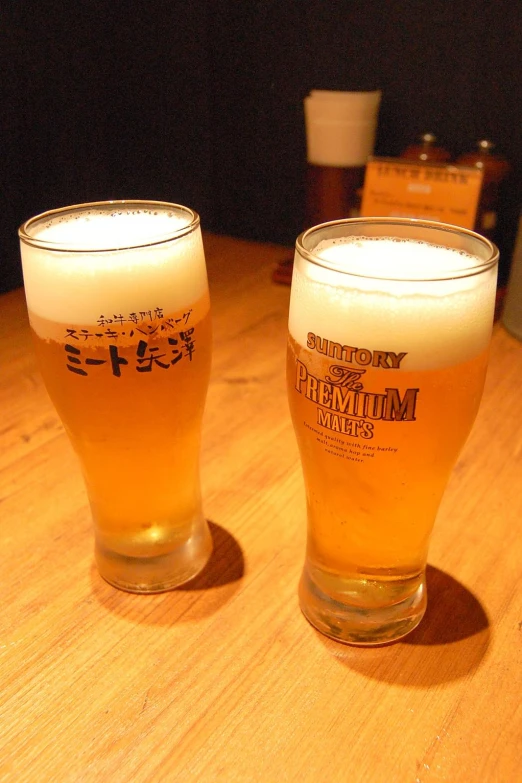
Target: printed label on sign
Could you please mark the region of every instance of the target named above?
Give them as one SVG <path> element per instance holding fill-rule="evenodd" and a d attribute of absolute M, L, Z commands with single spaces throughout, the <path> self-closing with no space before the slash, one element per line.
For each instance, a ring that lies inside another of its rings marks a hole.
<path fill-rule="evenodd" d="M 416 163 L 409 160 L 394 158 L 373 158 L 367 163 L 360 214 L 365 217 L 404 217 L 435 220 L 471 229 L 475 224 L 482 184 L 483 175 L 481 170 L 471 167 L 450 164 Z"/>

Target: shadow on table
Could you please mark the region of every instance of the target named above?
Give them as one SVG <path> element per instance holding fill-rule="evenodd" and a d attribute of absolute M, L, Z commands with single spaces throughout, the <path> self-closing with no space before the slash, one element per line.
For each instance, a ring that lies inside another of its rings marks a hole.
<path fill-rule="evenodd" d="M 477 668 L 486 654 L 490 640 L 489 622 L 485 611 L 478 599 L 464 586 L 444 571 L 428 565 L 427 574 L 428 607 L 421 624 L 409 635 L 396 643 L 372 648 L 360 648 L 344 646 L 317 635 L 327 645 L 329 650 L 340 662 L 370 678 L 408 687 L 427 687 L 465 677 Z"/>
<path fill-rule="evenodd" d="M 236 539 L 222 527 L 210 521 L 209 526 L 213 541 L 213 551 L 209 561 L 205 567 L 194 579 L 171 591 L 158 594 L 131 594 L 114 588 L 101 578 L 94 564 L 91 573 L 92 592 L 97 601 L 110 611 L 138 624 L 165 625 L 201 619 L 214 613 L 229 600 L 238 589 L 244 573 L 244 558 L 242 550 Z"/>

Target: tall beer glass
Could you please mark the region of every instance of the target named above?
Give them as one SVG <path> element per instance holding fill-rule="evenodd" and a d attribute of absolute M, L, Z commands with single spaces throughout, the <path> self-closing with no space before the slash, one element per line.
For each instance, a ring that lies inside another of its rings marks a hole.
<path fill-rule="evenodd" d="M 306 559 L 300 586 L 301 611 L 319 631 L 342 642 L 364 645 L 391 641 L 408 633 L 421 621 L 426 605 L 425 568 L 430 534 L 449 475 L 475 419 L 484 384 L 494 308 L 498 251 L 490 242 L 472 232 L 452 226 L 407 219 L 364 218 L 327 223 L 306 231 L 297 239 L 289 315 L 288 382 L 289 403 L 301 457 L 307 496 L 308 533 Z"/>
<path fill-rule="evenodd" d="M 211 552 L 211 537 L 202 511 L 199 475 L 200 432 L 211 362 L 211 331 L 209 295 L 199 216 L 187 207 L 160 202 L 124 201 L 84 204 L 48 212 L 28 220 L 19 230 L 26 297 L 37 356 L 45 384 L 81 463 L 94 520 L 96 561 L 101 575 L 117 588 L 142 593 L 166 591 L 192 578 L 205 564 Z"/>

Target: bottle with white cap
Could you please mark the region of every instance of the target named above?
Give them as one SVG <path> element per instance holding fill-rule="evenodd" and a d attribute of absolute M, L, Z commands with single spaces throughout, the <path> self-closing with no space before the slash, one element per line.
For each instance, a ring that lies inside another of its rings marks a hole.
<path fill-rule="evenodd" d="M 307 170 L 305 220 L 305 228 L 330 220 L 356 216 L 360 201 L 360 190 L 363 184 L 365 167 L 369 156 L 373 153 L 381 94 L 380 90 L 355 92 L 320 90 L 313 90 L 304 100 L 304 106 L 307 152 Z"/>

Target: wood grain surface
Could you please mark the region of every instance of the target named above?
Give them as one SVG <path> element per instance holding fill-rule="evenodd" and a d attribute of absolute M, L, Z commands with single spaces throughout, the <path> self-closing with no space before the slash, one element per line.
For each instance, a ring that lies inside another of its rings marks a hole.
<path fill-rule="evenodd" d="M 522 542 L 522 345 L 496 325 L 486 388 L 477 422 L 451 477 L 432 539 L 428 575 L 429 609 L 419 629 L 399 643 L 371 650 L 342 646 L 317 634 L 299 612 L 296 589 L 304 554 L 305 502 L 298 455 L 285 397 L 285 350 L 289 287 L 272 282 L 273 268 L 289 255 L 289 249 L 208 235 L 205 240 L 213 307 L 214 363 L 205 419 L 202 464 L 204 503 L 214 539 L 214 555 L 204 572 L 192 583 L 163 595 L 128 595 L 105 584 L 94 567 L 90 514 L 78 464 L 38 374 L 32 350 L 22 290 L 0 296 L 0 517 L 2 609 L 0 615 L 0 780 L 19 783 L 95 781 L 154 783 L 158 781 L 346 783 L 511 783 L 521 779 L 522 723 Z"/>

